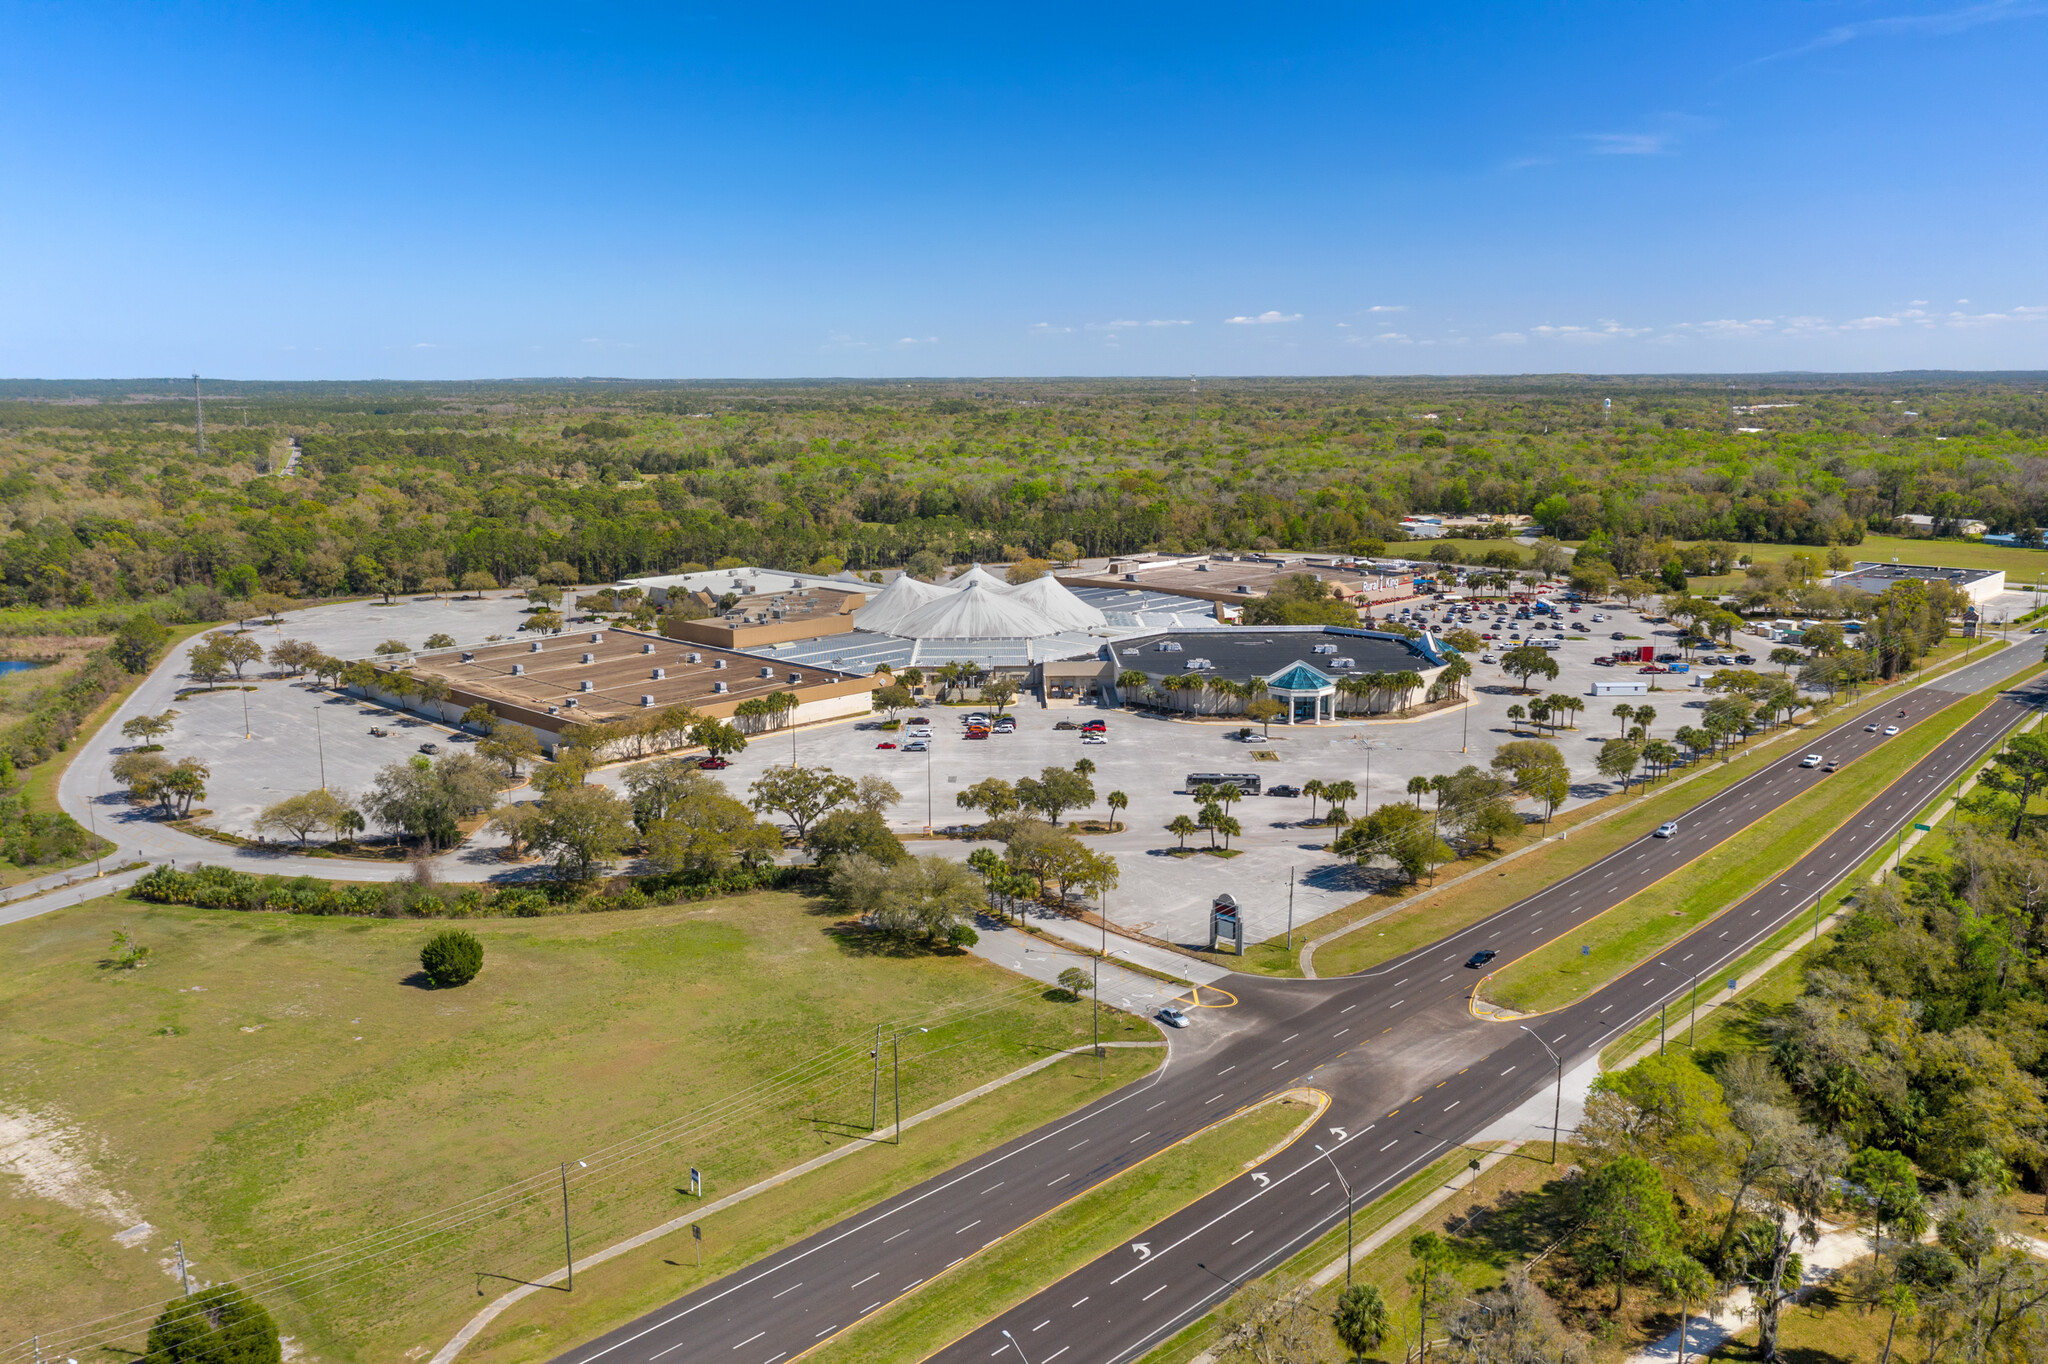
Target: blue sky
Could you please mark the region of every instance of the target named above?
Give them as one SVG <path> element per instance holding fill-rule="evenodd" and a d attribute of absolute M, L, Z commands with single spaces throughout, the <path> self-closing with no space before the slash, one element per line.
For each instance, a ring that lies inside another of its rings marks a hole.
<path fill-rule="evenodd" d="M 205 374 L 240 378 L 705 377 L 1954 369 L 2048 369 L 2048 3 L 1796 3 L 934 7 L 107 4 L 0 3 L 0 375 L 51 377 Z"/>

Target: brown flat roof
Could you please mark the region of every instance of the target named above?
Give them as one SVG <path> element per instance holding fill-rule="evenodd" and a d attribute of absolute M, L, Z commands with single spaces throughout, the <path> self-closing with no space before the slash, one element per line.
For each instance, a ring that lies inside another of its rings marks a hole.
<path fill-rule="evenodd" d="M 855 675 L 824 668 L 784 663 L 728 649 L 626 629 L 607 628 L 599 631 L 582 630 L 418 658 L 410 666 L 415 675 L 436 675 L 468 693 L 543 712 L 551 705 L 588 719 L 642 711 L 641 697 L 652 695 L 654 708 L 743 700 L 783 689 L 800 694 L 805 687 L 856 680 Z"/>

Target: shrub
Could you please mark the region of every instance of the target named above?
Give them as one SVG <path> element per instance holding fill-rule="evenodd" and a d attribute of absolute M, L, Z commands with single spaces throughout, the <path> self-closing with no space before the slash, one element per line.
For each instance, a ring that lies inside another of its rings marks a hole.
<path fill-rule="evenodd" d="M 149 1331 L 146 1357 L 161 1364 L 280 1364 L 282 1356 L 278 1330 L 266 1310 L 234 1285 L 224 1284 L 170 1302 Z"/>
<path fill-rule="evenodd" d="M 465 930 L 451 929 L 442 931 L 431 937 L 420 953 L 421 967 L 428 977 L 438 988 L 453 988 L 469 983 L 480 972 L 483 961 L 483 946 L 475 936 Z"/>
<path fill-rule="evenodd" d="M 972 928 L 964 924 L 955 924 L 948 934 L 951 945 L 964 950 L 978 944 L 978 933 Z"/>

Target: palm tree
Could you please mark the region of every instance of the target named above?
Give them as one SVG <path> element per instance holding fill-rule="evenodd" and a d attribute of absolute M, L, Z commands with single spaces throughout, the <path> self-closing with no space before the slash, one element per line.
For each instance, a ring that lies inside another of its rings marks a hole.
<path fill-rule="evenodd" d="M 1631 705 L 1624 703 L 1613 707 L 1610 714 L 1621 722 L 1621 737 L 1625 738 L 1628 725 L 1634 718 L 1636 709 Z"/>
<path fill-rule="evenodd" d="M 1116 817 L 1129 805 L 1129 797 L 1120 790 L 1112 790 L 1105 798 L 1105 802 L 1112 811 L 1112 833 L 1121 828 Z"/>
<path fill-rule="evenodd" d="M 1318 798 L 1327 794 L 1327 786 L 1321 779 L 1311 778 L 1301 786 L 1302 793 L 1311 799 L 1311 823 L 1316 822 L 1316 805 Z"/>
<path fill-rule="evenodd" d="M 1415 798 L 1416 809 L 1420 809 L 1422 796 L 1431 790 L 1429 779 L 1417 774 L 1411 777 L 1407 784 L 1407 792 Z"/>
<path fill-rule="evenodd" d="M 1387 688 L 1387 673 L 1373 672 L 1365 675 L 1360 679 L 1362 692 L 1366 697 L 1365 711 L 1369 714 L 1373 712 L 1375 698 Z"/>
<path fill-rule="evenodd" d="M 1325 795 L 1337 812 L 1342 813 L 1347 802 L 1359 794 L 1356 784 L 1349 779 L 1341 779 L 1337 782 L 1326 784 Z"/>
<path fill-rule="evenodd" d="M 1186 838 L 1200 830 L 1200 826 L 1186 814 L 1182 812 L 1165 825 L 1166 831 L 1175 835 L 1179 841 L 1179 850 L 1184 851 Z"/>
<path fill-rule="evenodd" d="M 1505 714 L 1511 725 L 1511 732 L 1518 734 L 1522 723 L 1527 713 L 1524 707 L 1520 704 L 1510 704 L 1506 709 Z"/>
<path fill-rule="evenodd" d="M 1406 714 L 1411 705 L 1414 690 L 1422 685 L 1422 679 L 1419 673 L 1411 670 L 1402 670 L 1391 675 L 1391 683 L 1400 695 L 1400 712 Z"/>
<path fill-rule="evenodd" d="M 1656 710 L 1648 704 L 1636 707 L 1634 714 L 1635 721 L 1642 726 L 1646 734 L 1650 726 L 1656 718 Z"/>
<path fill-rule="evenodd" d="M 1084 757 L 1073 763 L 1072 770 L 1083 777 L 1091 777 L 1097 769 L 1096 765 L 1091 759 Z"/>
<path fill-rule="evenodd" d="M 1551 717 L 1551 708 L 1546 698 L 1539 697 L 1531 700 L 1527 707 L 1527 714 L 1532 723 L 1539 728 L 1546 727 Z"/>
<path fill-rule="evenodd" d="M 1125 669 L 1116 677 L 1115 684 L 1119 692 L 1127 702 L 1135 702 L 1149 687 L 1149 676 L 1138 669 Z"/>

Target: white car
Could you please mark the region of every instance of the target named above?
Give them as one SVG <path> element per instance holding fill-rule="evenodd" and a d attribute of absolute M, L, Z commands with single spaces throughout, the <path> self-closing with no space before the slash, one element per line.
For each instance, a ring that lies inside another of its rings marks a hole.
<path fill-rule="evenodd" d="M 1081 742 L 1085 745 L 1106 745 L 1108 741 L 1104 735 L 1098 732 L 1086 732 L 1082 735 Z"/>
<path fill-rule="evenodd" d="M 930 745 L 927 739 L 913 739 L 904 743 L 898 751 L 908 753 L 929 751 Z"/>
<path fill-rule="evenodd" d="M 1816 753 L 1810 753 L 1805 755 L 1800 764 L 1802 768 L 1814 768 L 1820 766 L 1824 759 L 1822 754 Z"/>
<path fill-rule="evenodd" d="M 1894 736 L 1900 733 L 1900 728 L 1896 725 L 1887 725 L 1882 732 L 1885 736 Z"/>
<path fill-rule="evenodd" d="M 1180 1030 L 1190 1026 L 1187 1016 L 1180 1010 L 1171 1006 L 1162 1006 L 1157 1012 L 1156 1016 L 1162 1023 Z"/>
<path fill-rule="evenodd" d="M 928 739 L 932 737 L 932 729 L 928 726 L 913 727 L 908 732 L 908 737 L 920 739 Z"/>
<path fill-rule="evenodd" d="M 1667 839 L 1674 836 L 1678 831 L 1679 825 L 1675 821 L 1662 824 L 1654 831 L 1652 837 L 1660 839 Z"/>

